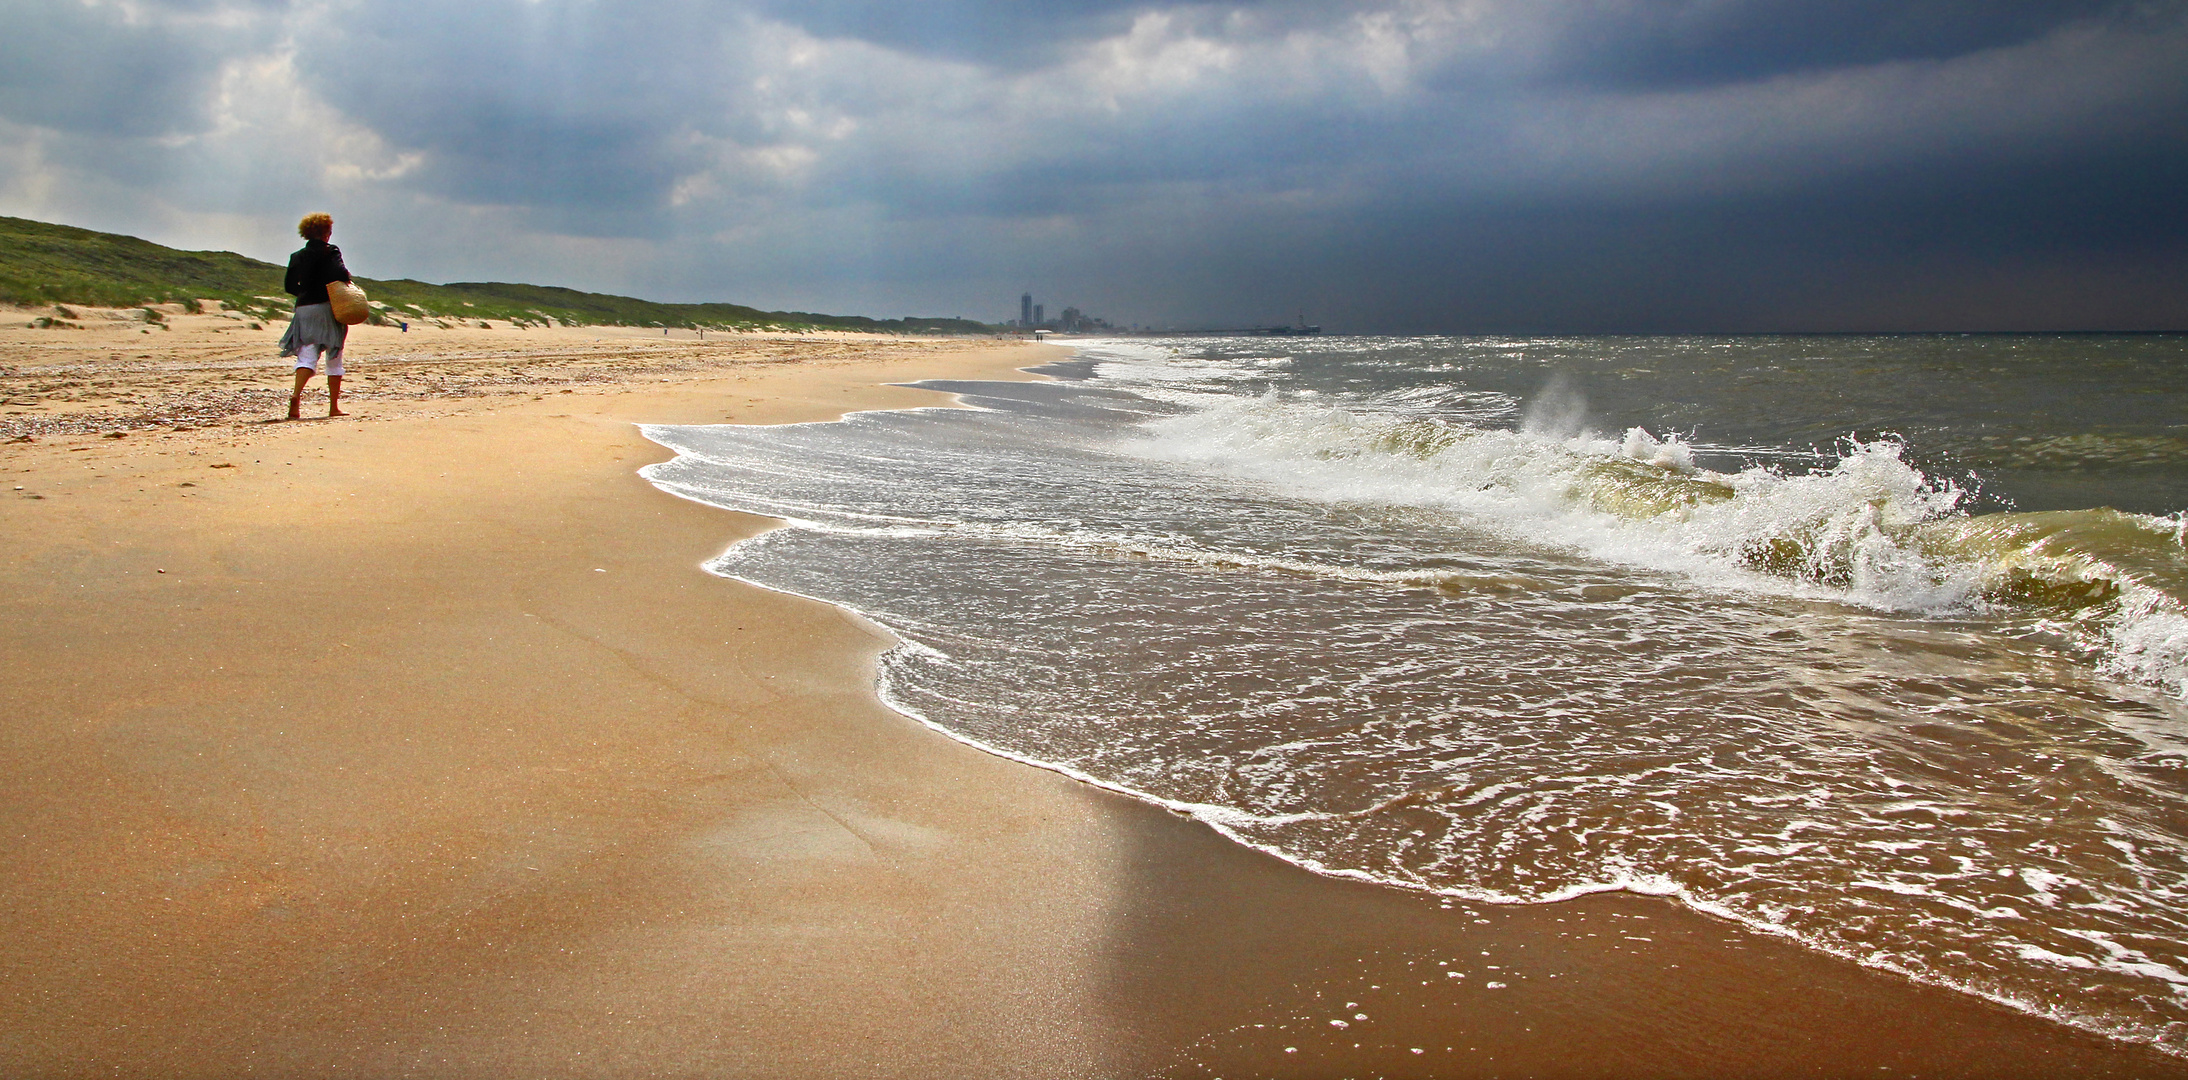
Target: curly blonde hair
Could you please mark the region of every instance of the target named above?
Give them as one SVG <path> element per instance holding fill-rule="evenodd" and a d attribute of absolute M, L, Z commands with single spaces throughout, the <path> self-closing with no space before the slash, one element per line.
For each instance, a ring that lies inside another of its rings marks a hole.
<path fill-rule="evenodd" d="M 297 227 L 298 234 L 303 238 L 325 240 L 330 236 L 333 222 L 331 215 L 323 212 L 315 212 L 306 215 L 301 219 Z"/>

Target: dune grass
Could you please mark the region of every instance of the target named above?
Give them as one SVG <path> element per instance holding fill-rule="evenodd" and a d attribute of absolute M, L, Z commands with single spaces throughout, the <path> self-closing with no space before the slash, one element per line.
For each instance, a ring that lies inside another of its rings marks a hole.
<path fill-rule="evenodd" d="M 284 268 L 231 252 L 183 251 L 126 236 L 0 215 L 0 301 L 31 305 L 68 304 L 109 307 L 213 301 L 263 319 L 285 318 L 291 302 L 282 289 Z M 997 328 L 968 319 L 912 317 L 886 320 L 805 312 L 770 312 L 731 303 L 665 303 L 551 286 L 493 282 L 462 282 L 439 285 L 413 280 L 357 279 L 376 305 L 375 322 L 411 321 L 451 325 L 489 320 L 526 325 L 605 325 L 699 329 L 845 330 L 903 334 L 989 334 Z"/>

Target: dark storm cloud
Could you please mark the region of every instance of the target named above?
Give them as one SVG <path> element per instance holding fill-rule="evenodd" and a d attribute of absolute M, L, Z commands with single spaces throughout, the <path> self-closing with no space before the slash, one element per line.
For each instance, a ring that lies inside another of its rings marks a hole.
<path fill-rule="evenodd" d="M 220 17 L 218 4 L 146 4 L 133 9 L 68 2 L 0 4 L 7 32 L 0 34 L 0 115 L 16 121 L 99 135 L 154 136 L 202 127 L 223 64 L 251 29 Z M 257 9 L 247 7 L 238 13 L 247 16 Z"/>
<path fill-rule="evenodd" d="M 720 101 L 704 73 L 721 70 L 720 28 L 693 4 L 440 3 L 408 2 L 380 5 L 380 18 L 313 27 L 298 79 L 398 145 L 426 150 L 429 162 L 413 183 L 456 200 L 551 208 L 590 206 L 621 219 L 631 206 L 654 204 L 678 169 L 667 134 Z"/>
<path fill-rule="evenodd" d="M 20 152 L 0 148 L 0 192 L 108 191 L 108 215 L 150 198 L 236 216 L 285 199 L 357 207 L 350 233 L 442 276 L 532 277 L 690 298 L 735 297 L 788 306 L 953 312 L 1028 288 L 1129 320 L 1267 319 L 1312 302 L 1331 324 L 1398 329 L 1741 328 L 2017 319 L 2039 310 L 2127 324 L 2182 319 L 2188 232 L 2173 192 L 2188 175 L 2188 27 L 2181 2 L 1901 0 L 1381 0 L 1207 4 L 978 0 L 906 6 L 865 0 L 380 2 L 349 6 L 53 1 L 19 14 L 0 77 L 0 121 L 18 125 Z"/>
<path fill-rule="evenodd" d="M 1987 49 L 2023 43 L 2075 22 L 2146 18 L 2152 6 L 2131 0 L 1838 0 L 1829 4 L 1804 0 L 1633 0 L 1578 8 L 1558 42 L 1550 71 L 1557 76 L 1596 85 L 1626 87 L 1675 87 L 1711 85 L 1783 74 L 1894 61 L 1945 59 Z"/>
<path fill-rule="evenodd" d="M 2180 325 L 2181 253 L 2188 248 L 2188 213 L 2175 194 L 2188 182 L 2188 155 L 2175 149 L 2031 163 L 2011 173 L 1944 176 L 1930 170 L 1891 170 L 1799 192 L 1765 191 L 1706 201 L 1526 200 L 1379 206 L 1321 248 L 1339 265 L 1394 285 L 1383 290 L 1310 292 L 1326 321 L 1420 331 L 1467 329 L 1525 332 L 2058 329 L 2097 326 L 2149 329 Z"/>
<path fill-rule="evenodd" d="M 1114 32 L 1127 23 L 1132 12 L 1160 6 L 1141 0 L 1051 0 L 1035 3 L 989 0 L 933 4 L 910 4 L 888 0 L 759 0 L 752 10 L 771 18 L 800 27 L 820 37 L 854 38 L 885 47 L 966 60 L 1017 65 L 1053 58 L 1057 51 L 1084 40 Z"/>
<path fill-rule="evenodd" d="M 2154 6 L 2137 0 L 1686 0 L 1598 0 L 1499 13 L 1501 20 L 1545 22 L 1544 75 L 1615 86 L 1693 86 L 1835 67 L 1901 60 L 1941 59 L 2027 41 L 2078 20 L 2145 18 Z M 917 5 L 875 0 L 758 0 L 753 10 L 824 37 L 852 37 L 888 47 L 978 61 L 1010 63 L 1053 58 L 1057 51 L 1120 31 L 1136 13 L 1178 8 L 1253 13 L 1267 24 L 1293 27 L 1324 24 L 1378 9 L 1376 4 L 1253 0 L 1243 3 L 1175 5 L 1133 0 L 1050 0 L 1040 3 L 983 0 Z"/>

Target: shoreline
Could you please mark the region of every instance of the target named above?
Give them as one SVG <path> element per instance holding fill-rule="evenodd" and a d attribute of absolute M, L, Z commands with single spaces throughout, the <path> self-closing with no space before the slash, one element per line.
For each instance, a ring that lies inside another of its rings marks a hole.
<path fill-rule="evenodd" d="M 1210 807 L 1173 801 L 1094 776 L 1073 767 L 993 745 L 930 719 L 891 693 L 885 676 L 876 687 L 882 703 L 942 736 L 991 755 L 1068 778 L 1087 787 L 1193 821 L 1230 844 L 1325 880 L 1393 891 L 1446 905 L 1453 903 L 1477 912 L 1589 904 L 1602 897 L 1667 905 L 1700 924 L 1683 930 L 1690 935 L 1708 936 L 1703 927 L 1731 928 L 1741 933 L 1725 935 L 1727 945 L 1747 934 L 1752 940 L 1791 945 L 1800 954 L 1829 963 L 1844 964 L 1903 986 L 1943 992 L 2100 1041 L 2098 1045 L 2156 1052 L 2152 1074 L 2170 1075 L 2182 1069 L 2182 1053 L 2167 1053 L 2135 1036 L 2113 1036 L 2073 1015 L 2055 1016 L 2042 1005 L 1989 994 L 1979 989 L 1878 964 L 1798 938 L 1771 925 L 1754 922 L 1679 895 L 1630 885 L 1609 884 L 1571 890 L 1558 900 L 1508 903 L 1455 891 L 1429 891 L 1355 871 L 1328 869 L 1235 833 L 1224 824 L 1221 814 L 1203 815 Z M 890 634 L 887 620 L 840 600 L 782 589 L 736 574 L 722 574 L 726 579 L 840 607 Z M 1979 1075 L 2020 1075 L 1999 1072 L 1995 1061 Z M 1334 1056 L 1329 1062 L 1332 1068 L 1357 1068 Z M 1623 1069 L 1646 1069 L 1639 1060 L 1622 1064 Z M 1627 912 L 1611 918 L 1643 919 L 1648 916 Z M 2056 1062 L 2045 1065 L 2046 1070 L 2064 1067 Z M 784 527 L 799 528 L 795 522 L 779 522 Z"/>
<path fill-rule="evenodd" d="M 883 705 L 873 678 L 883 638 L 847 610 L 707 574 L 699 564 L 772 522 L 667 496 L 635 471 L 668 455 L 636 423 L 781 422 L 948 400 L 882 382 L 1007 377 L 1062 350 L 847 341 L 841 354 L 659 369 L 531 338 L 580 357 L 601 380 L 568 387 L 520 373 L 439 397 L 374 396 L 377 377 L 433 386 L 434 360 L 372 373 L 378 335 L 360 335 L 350 419 L 104 437 L 58 436 L 0 449 L 17 501 L 6 521 L 7 673 L 0 678 L 8 851 L 1 859 L 0 1062 L 11 1075 L 720 1075 L 940 1076 L 1451 1075 L 2185 1075 L 2187 1063 L 1832 959 L 1645 897 L 1606 893 L 1558 904 L 1498 909 L 1315 875 L 1156 807 L 980 751 Z M 242 374 L 277 388 L 287 381 L 272 362 Z"/>

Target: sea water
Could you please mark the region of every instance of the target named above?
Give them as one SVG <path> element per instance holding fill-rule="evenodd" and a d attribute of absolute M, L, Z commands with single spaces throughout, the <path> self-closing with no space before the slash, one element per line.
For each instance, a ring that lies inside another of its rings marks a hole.
<path fill-rule="evenodd" d="M 679 456 L 646 471 L 666 491 L 790 523 L 724 553 L 714 571 L 859 610 L 901 638 L 882 661 L 881 690 L 892 705 L 962 740 L 1197 816 L 1237 840 L 1321 872 L 1497 903 L 1543 903 L 1614 888 L 1656 894 L 1816 949 L 2112 1035 L 2188 1052 L 2188 417 L 2188 339 L 2176 336 L 1139 339 L 1086 342 L 1044 382 L 939 384 L 978 408 L 866 413 L 828 424 L 647 428 Z"/>

